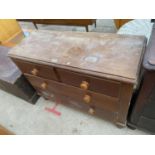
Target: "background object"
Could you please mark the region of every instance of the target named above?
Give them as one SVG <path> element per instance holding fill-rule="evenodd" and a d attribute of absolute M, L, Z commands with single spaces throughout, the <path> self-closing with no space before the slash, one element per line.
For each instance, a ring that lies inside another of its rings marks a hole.
<path fill-rule="evenodd" d="M 20 26 L 16 20 L 14 19 L 0 19 L 0 45 L 2 45 L 10 47 L 14 46 L 20 42 L 22 38 L 23 40 L 24 36 L 24 35 Z"/>
<path fill-rule="evenodd" d="M 140 88 L 138 92 L 133 99 L 133 101 L 131 109 L 129 115 L 128 125 L 133 128 L 140 128 L 144 130 L 146 130 L 154 134 L 155 134 L 155 26 L 154 24 L 152 31 L 152 32 L 147 48 L 144 59 L 143 64 L 143 69 L 144 75 L 142 83 Z"/>
<path fill-rule="evenodd" d="M 118 30 L 117 34 L 132 35 L 142 35 L 146 37 L 147 39 L 148 40 L 149 40 L 152 30 L 153 22 L 152 24 L 150 19 L 135 19 L 137 20 L 133 20 L 125 24 Z"/>
<path fill-rule="evenodd" d="M 19 21 L 23 21 L 32 22 L 34 25 L 36 29 L 38 29 L 37 24 L 44 24 L 59 25 L 63 25 L 78 26 L 85 26 L 87 32 L 89 31 L 88 26 L 94 24 L 95 24 L 96 27 L 96 19 L 18 19 Z"/>
<path fill-rule="evenodd" d="M 114 19 L 115 24 L 117 29 L 118 29 L 123 25 L 128 22 L 132 20 L 133 19 Z"/>
<path fill-rule="evenodd" d="M 0 135 L 14 135 L 14 133 L 13 133 L 4 127 L 0 125 Z"/>

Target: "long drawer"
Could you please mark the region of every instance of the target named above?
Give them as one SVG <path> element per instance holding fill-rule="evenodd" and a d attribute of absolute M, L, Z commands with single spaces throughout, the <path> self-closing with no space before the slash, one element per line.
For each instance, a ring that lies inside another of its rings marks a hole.
<path fill-rule="evenodd" d="M 32 63 L 24 61 L 24 62 L 17 59 L 13 59 L 18 67 L 19 67 L 22 72 L 28 74 L 41 77 L 43 78 L 47 78 L 52 80 L 56 80 L 57 81 L 58 79 L 55 72 L 54 73 L 54 68 L 50 66 L 35 64 L 37 63 Z"/>
<path fill-rule="evenodd" d="M 59 80 L 63 83 L 74 86 L 80 88 L 84 90 L 89 90 L 98 93 L 104 94 L 111 97 L 115 97 L 118 98 L 120 93 L 120 89 L 121 85 L 120 82 L 118 82 L 111 80 L 104 79 L 92 76 L 85 74 L 78 73 L 63 69 L 57 68 L 54 69 L 52 66 L 40 65 L 35 63 L 25 62 L 27 61 L 21 62 L 20 60 L 16 59 L 14 59 L 14 60 L 23 73 L 24 73 L 40 77 L 45 78 L 51 80 L 59 81 Z"/>
<path fill-rule="evenodd" d="M 98 78 L 93 76 L 89 76 L 85 74 L 82 74 L 78 73 L 63 69 L 57 68 L 56 70 L 59 75 L 62 82 L 76 87 L 82 88 L 86 90 L 90 90 L 95 92 L 104 94 L 110 96 L 115 97 L 119 97 L 120 87 L 120 82 Z"/>
<path fill-rule="evenodd" d="M 116 122 L 116 119 L 118 112 L 113 111 L 109 111 L 104 109 L 99 108 L 93 105 L 94 106 L 87 105 L 89 104 L 83 104 L 85 103 L 75 101 L 75 99 L 70 98 L 66 96 L 64 96 L 56 92 L 52 92 L 52 94 L 47 92 L 40 92 L 40 95 L 44 96 L 43 97 L 53 101 L 60 104 L 60 103 L 68 107 L 78 110 L 85 112 L 94 116 L 95 116 L 106 119 L 113 122 Z"/>
<path fill-rule="evenodd" d="M 104 109 L 110 111 L 118 111 L 119 105 L 119 99 L 117 98 L 112 97 L 97 93 L 87 90 L 79 89 L 81 88 L 75 88 L 77 87 L 66 85 L 68 84 L 61 83 L 54 81 L 33 76 L 26 74 L 26 76 L 33 86 L 38 90 L 42 92 L 45 92 L 50 93 L 55 92 L 71 98 L 84 104 L 87 104 L 91 106 L 96 106 L 96 107 Z"/>

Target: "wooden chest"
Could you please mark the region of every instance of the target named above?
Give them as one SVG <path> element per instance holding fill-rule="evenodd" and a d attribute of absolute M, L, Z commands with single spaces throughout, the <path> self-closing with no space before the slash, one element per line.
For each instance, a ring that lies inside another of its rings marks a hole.
<path fill-rule="evenodd" d="M 68 32 L 59 32 L 37 31 L 32 33 L 29 37 L 25 39 L 9 53 L 10 56 L 38 92 L 40 94 L 46 98 L 50 98 L 53 94 L 63 98 L 67 98 L 69 103 L 70 100 L 75 101 L 77 106 L 79 105 L 85 109 L 91 114 L 102 116 L 114 122 L 120 126 L 126 126 L 126 119 L 132 94 L 138 82 L 138 76 L 141 63 L 143 56 L 146 41 L 144 37 L 136 36 L 123 36 L 115 34 L 90 33 Z"/>
<path fill-rule="evenodd" d="M 153 134 L 155 134 L 155 25 L 154 23 L 151 35 L 146 51 L 143 62 L 143 73 L 144 71 L 143 77 L 143 81 L 141 82 L 141 86 L 138 92 L 138 94 L 134 95 L 133 102 L 132 101 L 131 112 L 129 113 L 128 124 L 129 126 L 133 128 L 138 128 L 149 131 L 150 132 Z"/>

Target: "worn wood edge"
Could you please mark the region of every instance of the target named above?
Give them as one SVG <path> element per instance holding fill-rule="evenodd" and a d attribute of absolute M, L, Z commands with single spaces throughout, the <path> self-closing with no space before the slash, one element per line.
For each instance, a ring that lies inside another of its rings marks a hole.
<path fill-rule="evenodd" d="M 118 122 L 122 124 L 122 123 L 125 124 L 127 123 L 127 117 L 129 108 L 131 103 L 131 99 L 133 92 L 134 87 L 133 84 L 131 84 L 123 83 L 122 81 L 121 86 L 122 84 L 119 94 L 119 112 L 116 119 L 116 123 L 118 123 Z M 125 89 L 126 91 L 128 94 L 128 96 L 127 94 L 125 101 L 127 98 L 129 102 L 127 104 L 129 105 L 123 104 L 127 101 L 124 102 L 124 95 L 125 97 L 124 93 Z"/>
<path fill-rule="evenodd" d="M 136 82 L 135 85 L 136 87 L 140 81 L 138 80 L 139 78 L 139 76 L 142 64 L 143 64 L 144 55 L 146 51 L 146 46 L 147 46 L 146 42 L 147 44 L 147 39 L 146 36 L 143 42 L 142 53 L 139 61 L 138 68 L 136 73 L 136 77 L 135 82 Z"/>
<path fill-rule="evenodd" d="M 108 38 L 116 36 L 119 36 L 123 38 L 126 37 L 133 38 L 137 38 L 137 37 L 142 39 L 146 37 L 142 35 L 135 35 L 125 34 L 121 35 L 123 34 L 111 33 L 107 32 L 107 33 L 94 32 L 90 31 L 89 33 L 87 32 L 72 31 L 61 31 L 55 30 L 57 31 L 43 30 L 33 30 L 32 33 L 40 32 L 41 33 L 51 33 L 49 34 L 56 33 L 61 33 L 72 34 L 76 34 L 76 35 L 78 34 L 83 36 L 84 33 L 86 36 L 91 36 L 93 34 L 94 36 L 92 37 L 96 36 L 94 37 L 101 38 L 106 36 L 107 37 L 108 35 Z"/>

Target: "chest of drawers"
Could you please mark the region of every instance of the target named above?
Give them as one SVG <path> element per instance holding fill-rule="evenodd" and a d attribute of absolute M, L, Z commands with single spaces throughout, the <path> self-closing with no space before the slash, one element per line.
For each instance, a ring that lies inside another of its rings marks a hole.
<path fill-rule="evenodd" d="M 120 126 L 126 126 L 126 119 L 131 97 L 134 90 L 138 83 L 140 67 L 143 56 L 146 41 L 144 37 L 140 36 L 123 36 L 115 34 L 86 33 L 72 32 L 59 32 L 37 31 L 32 33 L 29 37 L 25 39 L 8 54 L 21 70 L 33 86 L 38 92 L 38 93 L 46 98 L 52 98 L 53 94 L 62 98 L 68 102 L 77 103 L 73 105 L 79 106 L 86 110 L 91 114 L 98 115 L 108 119 Z"/>

